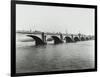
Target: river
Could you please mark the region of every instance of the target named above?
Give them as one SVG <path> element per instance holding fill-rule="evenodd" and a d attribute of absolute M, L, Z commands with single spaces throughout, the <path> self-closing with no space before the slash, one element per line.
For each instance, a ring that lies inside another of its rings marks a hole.
<path fill-rule="evenodd" d="M 16 72 L 19 73 L 37 72 L 41 72 L 54 71 L 69 70 L 73 70 L 88 69 L 94 68 L 94 52 L 95 54 L 94 47 L 94 40 L 84 41 L 82 41 L 74 43 L 64 43 L 55 45 L 52 43 L 46 44 L 48 45 L 40 46 L 36 46 L 34 45 L 35 43 L 32 38 L 28 37 L 25 35 L 16 34 Z"/>

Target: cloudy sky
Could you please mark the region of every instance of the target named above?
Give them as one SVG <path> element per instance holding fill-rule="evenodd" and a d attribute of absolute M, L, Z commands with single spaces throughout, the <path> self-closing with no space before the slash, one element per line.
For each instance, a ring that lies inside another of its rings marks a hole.
<path fill-rule="evenodd" d="M 85 34 L 90 34 L 94 35 L 94 9 L 83 8 L 79 8 L 65 7 L 48 6 L 31 5 L 23 5 L 17 4 L 16 7 L 16 30 L 38 30 L 46 32 L 61 32 L 65 33 L 66 32 L 70 33 L 74 33 L 74 34 L 79 32 Z"/>

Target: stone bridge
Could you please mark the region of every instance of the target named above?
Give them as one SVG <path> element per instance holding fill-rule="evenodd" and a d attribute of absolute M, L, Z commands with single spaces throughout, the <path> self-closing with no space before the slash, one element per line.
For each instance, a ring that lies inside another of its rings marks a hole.
<path fill-rule="evenodd" d="M 82 41 L 91 40 L 95 38 L 92 36 L 88 36 L 80 34 L 74 35 L 76 34 L 65 34 L 57 33 L 59 34 L 55 33 L 45 33 L 43 32 L 41 33 L 33 34 L 35 33 L 31 34 L 29 34 L 26 36 L 33 38 L 35 41 L 35 45 L 43 45 L 47 44 L 47 41 L 53 40 L 54 41 L 54 45 L 55 44 L 63 43 L 65 41 L 67 43 L 73 42 Z"/>

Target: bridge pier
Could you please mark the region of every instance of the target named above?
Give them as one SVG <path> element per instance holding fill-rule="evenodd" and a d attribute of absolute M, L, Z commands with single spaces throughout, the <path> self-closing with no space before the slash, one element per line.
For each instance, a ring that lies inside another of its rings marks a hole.
<path fill-rule="evenodd" d="M 71 34 L 72 40 L 72 42 L 74 42 L 74 38 L 73 34 Z"/>
<path fill-rule="evenodd" d="M 46 43 L 46 34 L 45 36 L 44 32 L 42 32 L 41 37 L 42 37 L 42 41 L 43 41 L 45 45 Z"/>
<path fill-rule="evenodd" d="M 79 35 L 79 42 L 81 39 L 81 34 L 79 32 L 78 37 Z"/>
<path fill-rule="evenodd" d="M 63 36 L 64 35 L 60 34 L 60 38 L 63 42 Z"/>

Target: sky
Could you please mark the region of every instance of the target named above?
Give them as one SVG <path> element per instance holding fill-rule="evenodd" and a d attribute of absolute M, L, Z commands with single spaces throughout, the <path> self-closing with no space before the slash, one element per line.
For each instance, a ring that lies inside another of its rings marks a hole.
<path fill-rule="evenodd" d="M 60 32 L 64 33 L 66 32 L 74 34 L 76 34 L 80 32 L 80 33 L 88 35 L 94 35 L 94 22 L 95 24 L 94 19 L 95 19 L 94 16 L 94 9 L 85 8 L 81 8 L 67 7 L 50 6 L 46 6 L 34 5 L 30 5 L 16 4 L 16 30 L 30 30 L 30 29 L 34 31 L 35 30 L 37 30 L 45 32 Z"/>

